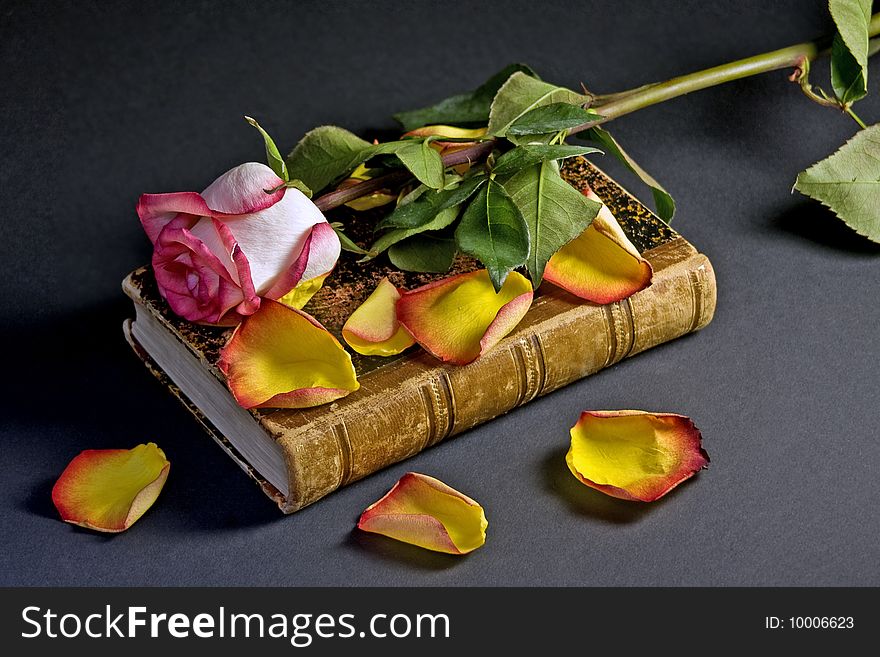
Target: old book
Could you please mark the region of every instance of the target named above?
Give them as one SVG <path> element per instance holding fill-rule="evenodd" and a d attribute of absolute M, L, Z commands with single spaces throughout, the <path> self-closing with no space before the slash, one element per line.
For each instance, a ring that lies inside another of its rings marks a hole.
<path fill-rule="evenodd" d="M 587 303 L 549 284 L 541 286 L 527 315 L 516 329 L 487 354 L 468 366 L 445 365 L 417 347 L 392 358 L 352 356 L 362 388 L 331 404 L 304 410 L 264 409 L 244 410 L 234 401 L 215 362 L 231 330 L 195 325 L 173 315 L 159 295 L 150 268 L 137 269 L 124 280 L 123 289 L 135 303 L 136 318 L 125 323 L 125 336 L 150 370 L 173 392 L 223 448 L 287 514 L 300 509 L 339 488 L 530 401 L 646 349 L 706 326 L 713 316 L 716 297 L 715 277 L 709 260 L 606 175 L 583 159 L 567 161 L 562 175 L 576 188 L 592 187 L 619 220 L 626 234 L 655 268 L 651 286 L 622 301 L 606 305 Z M 411 288 L 435 279 L 436 275 L 406 274 L 377 262 L 365 266 L 344 253 L 332 276 L 305 308 L 339 338 L 345 318 L 366 298 L 380 278 L 387 275 L 398 286 Z M 368 237 L 372 218 L 340 209 L 331 219 L 345 222 L 348 235 Z M 462 258 L 453 267 L 458 272 L 474 269 L 476 263 Z"/>

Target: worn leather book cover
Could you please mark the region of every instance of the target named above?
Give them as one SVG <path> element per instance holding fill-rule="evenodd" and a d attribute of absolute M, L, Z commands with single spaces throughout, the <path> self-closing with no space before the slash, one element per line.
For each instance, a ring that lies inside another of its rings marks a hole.
<path fill-rule="evenodd" d="M 158 293 L 150 268 L 140 268 L 127 277 L 122 287 L 135 303 L 139 318 L 125 322 L 126 337 L 150 370 L 186 405 L 212 437 L 251 475 L 286 514 L 301 509 L 340 487 L 408 457 L 523 404 L 649 348 L 706 326 L 712 320 L 716 298 L 715 276 L 709 260 L 609 177 L 582 158 L 568 160 L 561 170 L 566 180 L 581 191 L 591 187 L 614 213 L 626 234 L 654 268 L 653 284 L 628 298 L 605 306 L 586 302 L 548 283 L 540 287 L 524 320 L 491 351 L 467 366 L 446 365 L 417 347 L 392 358 L 352 355 L 361 389 L 331 404 L 308 409 L 233 409 L 229 415 L 243 414 L 239 424 L 253 422 L 268 437 L 267 444 L 279 457 L 283 473 L 269 477 L 245 456 L 252 453 L 220 408 L 232 398 L 215 363 L 232 330 L 192 324 L 174 315 Z M 332 275 L 304 309 L 339 338 L 344 321 L 385 275 L 397 286 L 412 289 L 441 276 L 400 272 L 385 263 L 384 257 L 365 265 L 345 251 Z M 333 211 L 327 219 L 344 222 L 346 233 L 362 244 L 369 242 L 373 224 L 383 212 L 357 213 L 342 209 Z M 144 346 L 147 323 L 171 335 L 180 352 L 162 368 L 157 352 Z M 196 375 L 169 376 L 167 370 L 190 358 Z M 193 402 L 193 376 L 210 389 L 200 406 Z M 475 269 L 476 262 L 459 257 L 451 274 Z"/>

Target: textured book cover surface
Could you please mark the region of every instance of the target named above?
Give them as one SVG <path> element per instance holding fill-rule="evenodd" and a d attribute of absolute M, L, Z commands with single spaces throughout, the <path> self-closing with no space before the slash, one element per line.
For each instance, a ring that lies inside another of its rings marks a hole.
<path fill-rule="evenodd" d="M 294 512 L 336 489 L 614 363 L 626 357 L 705 326 L 712 318 L 715 306 L 715 277 L 709 260 L 606 175 L 583 159 L 572 159 L 562 169 L 563 176 L 578 189 L 592 188 L 610 208 L 625 232 L 654 268 L 653 284 L 621 302 L 603 305 L 585 302 L 549 284 L 541 286 L 528 313 L 516 329 L 487 354 L 467 366 L 446 365 L 416 347 L 394 358 L 352 356 L 362 388 L 341 400 L 311 409 L 255 409 L 249 412 L 282 450 L 288 471 L 288 494 L 283 494 L 262 477 L 154 361 L 131 334 L 131 322 L 126 322 L 126 337 L 147 366 L 183 402 L 218 443 L 274 498 L 284 512 Z M 404 273 L 379 260 L 363 265 L 344 252 L 336 269 L 305 309 L 339 338 L 344 321 L 385 275 L 397 286 L 409 289 L 436 279 L 437 275 Z M 173 315 L 159 295 L 150 268 L 134 271 L 122 285 L 127 294 L 156 318 L 214 377 L 224 380 L 215 364 L 231 330 L 195 325 Z M 347 233 L 360 243 L 369 242 L 374 223 L 383 212 L 355 213 L 340 208 L 328 218 L 343 222 Z M 475 262 L 459 257 L 451 274 L 475 269 Z"/>

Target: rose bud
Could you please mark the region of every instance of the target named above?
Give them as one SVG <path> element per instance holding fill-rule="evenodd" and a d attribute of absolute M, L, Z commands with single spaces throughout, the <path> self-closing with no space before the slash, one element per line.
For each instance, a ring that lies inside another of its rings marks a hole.
<path fill-rule="evenodd" d="M 174 312 L 190 321 L 208 324 L 234 324 L 259 309 L 260 297 L 278 299 L 297 287 L 323 278 L 333 269 L 340 253 L 339 239 L 318 208 L 299 189 L 283 187 L 284 182 L 267 165 L 249 162 L 225 172 L 201 193 L 187 192 L 142 195 L 136 208 L 144 229 L 154 246 L 152 264 L 160 292 Z M 310 285 L 314 292 L 321 286 Z M 300 295 L 302 305 L 308 299 Z"/>

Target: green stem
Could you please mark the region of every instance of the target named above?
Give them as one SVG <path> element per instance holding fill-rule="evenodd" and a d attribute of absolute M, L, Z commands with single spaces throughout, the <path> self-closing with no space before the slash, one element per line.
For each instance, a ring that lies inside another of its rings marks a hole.
<path fill-rule="evenodd" d="M 739 60 L 682 76 L 663 82 L 615 94 L 605 103 L 593 107 L 603 115 L 602 119 L 571 128 L 568 134 L 574 134 L 641 109 L 693 92 L 721 84 L 780 69 L 794 68 L 801 71 L 827 48 L 827 39 L 817 41 L 806 42 Z M 869 26 L 869 37 L 880 35 L 880 12 L 872 16 Z"/>
<path fill-rule="evenodd" d="M 851 106 L 847 106 L 845 111 L 849 114 L 860 127 L 862 129 L 866 129 L 867 125 L 858 117 L 852 109 Z"/>
<path fill-rule="evenodd" d="M 597 103 L 593 107 L 602 114 L 602 118 L 570 129 L 567 134 L 574 134 L 650 106 L 693 92 L 721 84 L 780 69 L 795 68 L 792 81 L 798 81 L 809 98 L 824 105 L 830 104 L 813 91 L 806 79 L 810 61 L 827 53 L 830 39 L 806 42 L 699 71 L 663 82 L 649 84 L 618 93 L 594 96 Z M 325 194 L 315 200 L 316 205 L 324 212 L 379 189 L 408 180 L 408 173 L 397 171 L 381 177 Z M 496 143 L 493 138 L 443 157 L 443 163 L 447 167 L 468 162 L 476 162 L 488 156 Z M 869 25 L 869 38 L 880 35 L 880 12 L 872 16 Z M 880 39 L 870 39 L 869 54 L 880 51 Z M 864 128 L 864 123 L 848 108 L 842 108 Z M 830 101 L 831 105 L 839 107 L 836 102 Z"/>

